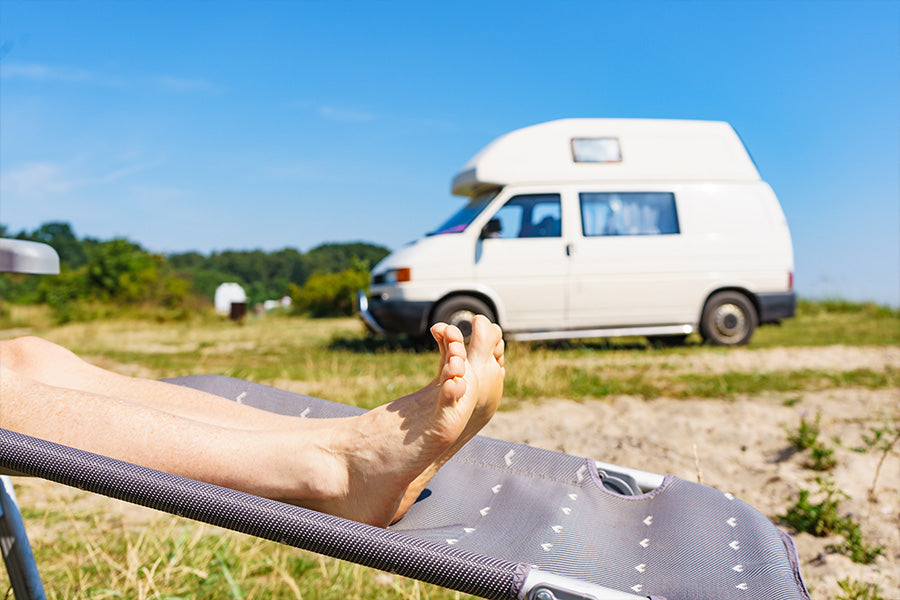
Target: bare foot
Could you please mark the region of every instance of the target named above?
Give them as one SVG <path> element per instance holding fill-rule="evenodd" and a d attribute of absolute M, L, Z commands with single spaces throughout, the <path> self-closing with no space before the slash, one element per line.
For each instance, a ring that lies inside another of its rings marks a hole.
<path fill-rule="evenodd" d="M 415 502 L 428 483 L 442 466 L 482 429 L 495 413 L 502 397 L 503 383 L 505 375 L 504 360 L 504 344 L 500 327 L 490 322 L 489 318 L 479 315 L 473 320 L 473 330 L 467 354 L 470 374 L 466 375 L 467 385 L 471 376 L 478 384 L 478 399 L 471 417 L 462 433 L 452 445 L 433 463 L 426 468 L 407 489 L 391 522 L 398 521 Z M 431 331 L 441 350 L 441 365 L 452 350 L 458 351 L 459 346 L 464 346 L 463 336 L 458 328 L 441 323 L 432 327 Z"/>
<path fill-rule="evenodd" d="M 479 400 L 477 381 L 466 358 L 466 350 L 464 344 L 448 344 L 442 355 L 440 374 L 433 382 L 418 391 L 353 418 L 329 420 L 330 428 L 318 430 L 329 437 L 323 448 L 322 463 L 316 470 L 323 478 L 318 500 L 302 499 L 298 504 L 335 515 L 379 526 L 385 526 L 389 524 L 409 486 L 453 445 L 463 433 Z"/>

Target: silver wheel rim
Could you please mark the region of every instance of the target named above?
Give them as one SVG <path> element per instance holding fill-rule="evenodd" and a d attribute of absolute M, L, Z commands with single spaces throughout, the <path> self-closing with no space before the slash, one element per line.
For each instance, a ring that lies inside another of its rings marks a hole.
<path fill-rule="evenodd" d="M 745 313 L 738 305 L 729 303 L 719 306 L 716 310 L 713 316 L 713 322 L 716 330 L 723 338 L 732 339 L 741 337 L 746 333 L 747 325 L 747 318 Z"/>
<path fill-rule="evenodd" d="M 468 337 L 471 333 L 472 329 L 472 323 L 476 314 L 467 309 L 462 309 L 453 312 L 448 319 L 448 324 L 453 325 L 460 329 L 464 337 Z"/>

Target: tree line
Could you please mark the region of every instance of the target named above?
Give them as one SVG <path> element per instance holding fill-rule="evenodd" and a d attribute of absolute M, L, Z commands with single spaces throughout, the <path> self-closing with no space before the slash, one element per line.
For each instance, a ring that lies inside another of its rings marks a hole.
<path fill-rule="evenodd" d="M 32 231 L 12 232 L 0 223 L 0 236 L 47 243 L 56 250 L 60 258 L 60 275 L 51 277 L 13 274 L 0 274 L 0 298 L 11 303 L 27 304 L 44 303 L 50 306 L 61 321 L 78 319 L 86 305 L 145 306 L 161 308 L 179 316 L 209 307 L 216 287 L 225 282 L 238 282 L 246 290 L 250 304 L 291 295 L 295 311 L 316 316 L 333 316 L 352 313 L 353 290 L 367 287 L 369 269 L 390 252 L 387 248 L 363 242 L 322 244 L 305 253 L 289 247 L 274 252 L 229 250 L 206 255 L 196 252 L 161 254 L 149 252 L 136 242 L 123 238 L 105 240 L 78 237 L 70 224 L 65 222 L 47 222 Z"/>

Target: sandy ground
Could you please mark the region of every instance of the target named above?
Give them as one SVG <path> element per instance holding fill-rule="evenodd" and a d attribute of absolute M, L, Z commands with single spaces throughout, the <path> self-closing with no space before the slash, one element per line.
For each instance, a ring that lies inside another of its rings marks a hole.
<path fill-rule="evenodd" d="M 774 520 L 797 500 L 797 487 L 817 491 L 816 472 L 804 467 L 809 455 L 791 452 L 786 430 L 796 431 L 802 417 L 811 423 L 820 412 L 820 439 L 835 449 L 836 467 L 830 473 L 837 487 L 849 495 L 839 509 L 861 524 L 867 543 L 886 548 L 873 565 L 859 565 L 826 547 L 841 541 L 839 536 L 817 538 L 805 533 L 794 535 L 800 555 L 802 572 L 814 599 L 838 597 L 841 591 L 836 582 L 845 578 L 877 584 L 880 596 L 886 599 L 900 600 L 900 443 L 896 443 L 881 467 L 872 499 L 868 498 L 881 452 L 858 452 L 864 435 L 872 436 L 872 429 L 900 425 L 900 390 L 841 389 L 821 392 L 777 394 L 737 398 L 731 401 L 658 399 L 649 401 L 627 396 L 581 403 L 559 398 L 511 412 L 499 412 L 483 432 L 487 435 L 657 473 L 668 473 L 728 491 L 752 505 Z M 900 349 L 839 347 L 761 350 L 741 350 L 715 355 L 677 357 L 677 368 L 696 372 L 755 371 L 808 368 L 842 372 L 866 367 L 877 370 L 900 365 Z"/>
<path fill-rule="evenodd" d="M 836 581 L 846 578 L 878 585 L 880 598 L 900 600 L 900 442 L 885 458 L 871 500 L 869 494 L 882 452 L 855 452 L 875 427 L 900 426 L 900 390 L 839 389 L 821 392 L 768 394 L 725 401 L 656 399 L 651 401 L 625 396 L 582 402 L 560 399 L 546 399 L 511 412 L 499 412 L 485 430 L 484 434 L 657 473 L 669 473 L 729 491 L 774 520 L 796 501 L 798 488 L 817 490 L 816 473 L 803 466 L 808 456 L 790 451 L 786 430 L 796 431 L 802 417 L 812 422 L 821 413 L 820 438 L 835 449 L 836 467 L 830 474 L 838 488 L 851 496 L 842 502 L 841 511 L 861 524 L 867 543 L 885 547 L 884 554 L 872 565 L 859 565 L 826 547 L 842 540 L 838 536 L 819 538 L 806 534 L 793 535 L 800 553 L 802 572 L 815 600 L 837 598 L 841 593 Z M 648 375 L 656 368 L 690 372 L 771 371 L 782 369 L 815 369 L 843 372 L 866 367 L 877 371 L 900 366 L 900 347 L 828 347 L 691 353 L 683 355 L 647 355 L 636 360 L 652 362 Z M 36 480 L 18 480 L 20 500 L 35 509 L 50 503 L 103 506 L 105 511 L 125 515 L 131 523 L 152 520 L 156 512 Z M 600 352 L 583 360 L 608 367 L 623 358 Z M 633 356 L 621 367 L 635 366 Z"/>

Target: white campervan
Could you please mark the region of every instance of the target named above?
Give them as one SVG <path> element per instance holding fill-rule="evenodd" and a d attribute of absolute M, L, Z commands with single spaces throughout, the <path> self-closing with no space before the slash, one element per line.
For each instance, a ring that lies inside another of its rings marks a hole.
<path fill-rule="evenodd" d="M 733 128 L 725 122 L 617 119 L 563 119 L 520 129 L 496 139 L 474 156 L 453 180 L 452 192 L 469 198 L 467 204 L 433 232 L 384 258 L 373 270 L 369 297 L 359 294 L 360 315 L 375 332 L 424 337 L 433 322 L 455 323 L 467 334 L 473 314 L 484 313 L 501 325 L 508 338 L 525 340 L 636 335 L 677 342 L 696 330 L 711 344 L 746 344 L 758 324 L 775 322 L 795 314 L 792 244 L 786 218 L 770 186 L 764 182 Z"/>

